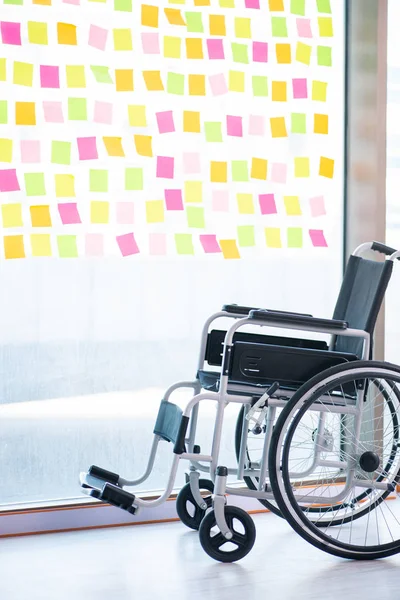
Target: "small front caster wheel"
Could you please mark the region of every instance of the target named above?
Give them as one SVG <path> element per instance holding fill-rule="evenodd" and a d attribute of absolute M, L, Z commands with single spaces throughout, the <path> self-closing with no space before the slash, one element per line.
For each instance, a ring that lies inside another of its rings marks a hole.
<path fill-rule="evenodd" d="M 247 512 L 237 507 L 231 506 L 225 506 L 225 518 L 229 529 L 233 532 L 233 536 L 231 540 L 227 540 L 220 531 L 217 525 L 214 510 L 210 511 L 204 518 L 201 523 L 199 530 L 199 534 L 200 542 L 205 552 L 212 558 L 218 561 L 229 563 L 237 561 L 246 556 L 251 550 L 254 544 L 256 536 L 256 532 L 254 522 Z"/>
<path fill-rule="evenodd" d="M 194 498 L 190 487 L 190 483 L 187 483 L 180 491 L 177 497 L 176 504 L 176 510 L 181 521 L 188 527 L 195 530 L 198 530 L 207 510 L 212 506 L 212 495 L 214 488 L 213 482 L 205 479 L 199 479 L 199 485 L 200 493 L 203 498 L 206 507 L 204 508 L 199 507 Z"/>

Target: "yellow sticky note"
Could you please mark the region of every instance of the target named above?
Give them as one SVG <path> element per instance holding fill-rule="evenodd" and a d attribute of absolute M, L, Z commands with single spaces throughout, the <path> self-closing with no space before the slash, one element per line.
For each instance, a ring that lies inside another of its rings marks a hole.
<path fill-rule="evenodd" d="M 75 179 L 73 175 L 67 174 L 56 174 L 55 177 L 56 197 L 75 197 Z"/>
<path fill-rule="evenodd" d="M 211 182 L 227 183 L 227 162 L 211 161 L 210 166 L 210 178 Z"/>
<path fill-rule="evenodd" d="M 201 129 L 200 118 L 200 112 L 196 111 L 183 111 L 183 128 L 184 132 L 193 133 L 200 133 Z"/>
<path fill-rule="evenodd" d="M 317 81 L 314 80 L 312 83 L 312 100 L 315 101 L 326 102 L 327 98 L 327 82 Z"/>
<path fill-rule="evenodd" d="M 125 155 L 122 144 L 122 137 L 103 137 L 103 140 L 108 156 L 120 157 L 124 157 Z"/>
<path fill-rule="evenodd" d="M 202 203 L 202 181 L 184 181 L 184 197 L 185 203 Z"/>
<path fill-rule="evenodd" d="M 205 81 L 205 75 L 197 75 L 191 74 L 193 75 L 189 75 L 189 95 L 196 96 L 206 96 Z"/>
<path fill-rule="evenodd" d="M 269 10 L 272 12 L 283 12 L 284 10 L 284 4 L 283 0 L 269 0 Z"/>
<path fill-rule="evenodd" d="M 326 157 L 321 157 L 320 160 L 319 175 L 325 177 L 329 178 L 333 178 L 334 174 L 334 160 Z"/>
<path fill-rule="evenodd" d="M 287 100 L 287 83 L 284 81 L 273 81 L 272 84 L 272 99 L 273 101 L 277 101 L 286 102 Z"/>
<path fill-rule="evenodd" d="M 2 138 L 0 140 L 0 162 L 4 162 L 11 163 L 12 161 L 13 147 L 13 143 L 12 139 Z"/>
<path fill-rule="evenodd" d="M 131 51 L 133 48 L 132 37 L 132 33 L 130 29 L 113 29 L 113 33 L 114 51 Z"/>
<path fill-rule="evenodd" d="M 66 65 L 66 73 L 67 87 L 72 88 L 86 88 L 86 83 L 85 70 L 84 66 L 80 66 L 72 65 L 74 66 Z"/>
<path fill-rule="evenodd" d="M 58 44 L 67 45 L 77 45 L 77 28 L 75 25 L 66 23 L 57 23 L 57 30 Z"/>
<path fill-rule="evenodd" d="M 296 51 L 296 61 L 310 66 L 312 48 L 310 45 L 302 43 L 303 42 L 297 42 Z"/>
<path fill-rule="evenodd" d="M 254 214 L 255 211 L 254 206 L 253 198 L 252 194 L 239 193 L 238 195 L 237 193 L 237 198 L 238 210 L 240 214 Z"/>
<path fill-rule="evenodd" d="M 147 127 L 146 109 L 146 105 L 128 105 L 128 114 L 129 122 L 130 126 L 137 127 Z"/>
<path fill-rule="evenodd" d="M 277 63 L 280 64 L 291 64 L 292 61 L 291 56 L 291 45 L 286 43 L 281 43 L 283 44 L 276 44 L 276 53 Z"/>
<path fill-rule="evenodd" d="M 4 228 L 8 228 L 23 227 L 22 210 L 21 204 L 17 203 L 13 203 L 11 204 L 4 204 L 1 206 L 2 216 L 2 223 Z"/>
<path fill-rule="evenodd" d="M 186 55 L 188 59 L 203 59 L 204 57 L 203 53 L 202 38 L 186 38 Z"/>
<path fill-rule="evenodd" d="M 224 258 L 227 259 L 238 259 L 240 258 L 240 254 L 238 249 L 236 240 L 219 240 L 219 244 Z"/>
<path fill-rule="evenodd" d="M 266 243 L 267 247 L 272 248 L 282 248 L 281 236 L 281 232 L 279 228 L 265 228 L 265 233 Z"/>
<path fill-rule="evenodd" d="M 300 204 L 299 197 L 295 196 L 284 196 L 284 203 L 287 215 L 290 216 L 299 216 L 302 214 Z"/>
<path fill-rule="evenodd" d="M 181 58 L 181 38 L 177 37 L 169 36 L 164 36 L 164 48 L 163 53 L 165 58 Z"/>
<path fill-rule="evenodd" d="M 226 36 L 226 31 L 225 16 L 223 15 L 209 15 L 209 21 L 210 35 L 219 36 Z"/>
<path fill-rule="evenodd" d="M 229 71 L 229 81 L 228 85 L 229 87 L 229 91 L 242 92 L 246 91 L 245 90 L 245 76 L 244 72 L 238 71 Z"/>
<path fill-rule="evenodd" d="M 6 259 L 10 259 L 25 258 L 25 253 L 23 235 L 12 235 L 8 236 L 4 236 L 3 240 L 4 244 L 4 251 Z"/>
<path fill-rule="evenodd" d="M 160 71 L 143 71 L 143 77 L 148 91 L 163 91 L 164 89 Z"/>
<path fill-rule="evenodd" d="M 249 18 L 236 17 L 235 20 L 235 36 L 238 38 L 243 38 L 250 39 L 251 37 L 251 19 Z"/>
<path fill-rule="evenodd" d="M 164 11 L 168 21 L 171 25 L 180 25 L 185 26 L 186 24 L 179 9 L 165 8 Z"/>
<path fill-rule="evenodd" d="M 0 81 L 6 81 L 7 77 L 6 64 L 6 59 L 4 58 L 0 58 Z"/>
<path fill-rule="evenodd" d="M 33 64 L 15 61 L 14 63 L 13 78 L 13 83 L 17 85 L 27 86 L 28 87 L 32 87 L 33 83 Z"/>
<path fill-rule="evenodd" d="M 297 157 L 294 159 L 295 171 L 295 177 L 300 178 L 306 178 L 310 176 L 310 161 L 308 157 Z"/>
<path fill-rule="evenodd" d="M 52 225 L 51 217 L 50 212 L 50 205 L 40 205 L 38 206 L 31 206 L 30 209 L 31 222 L 33 227 L 51 227 Z"/>
<path fill-rule="evenodd" d="M 253 179 L 266 180 L 267 178 L 268 161 L 264 159 L 256 158 L 252 158 L 251 173 L 251 178 Z"/>
<path fill-rule="evenodd" d="M 319 17 L 318 20 L 319 33 L 320 37 L 333 37 L 334 33 L 333 32 L 333 27 L 332 18 L 330 17 Z"/>
<path fill-rule="evenodd" d="M 148 5 L 143 4 L 141 8 L 141 22 L 142 26 L 158 28 L 159 10 L 158 6 Z"/>
<path fill-rule="evenodd" d="M 329 126 L 329 119 L 327 114 L 314 114 L 314 133 L 319 134 L 328 134 Z"/>
<path fill-rule="evenodd" d="M 47 23 L 43 22 L 28 21 L 27 25 L 28 29 L 28 39 L 29 43 L 33 44 L 44 45 L 48 45 L 48 40 Z"/>
<path fill-rule="evenodd" d="M 153 156 L 152 145 L 152 137 L 144 135 L 134 135 L 134 141 L 137 154 L 141 156 L 151 157 Z"/>
<path fill-rule="evenodd" d="M 30 237 L 31 244 L 32 256 L 37 257 L 47 257 L 52 256 L 51 245 L 51 239 L 49 234 L 32 234 Z"/>
<path fill-rule="evenodd" d="M 119 92 L 130 91 L 134 91 L 134 87 L 133 70 L 131 69 L 116 69 L 115 74 L 116 91 Z"/>
<path fill-rule="evenodd" d="M 92 201 L 90 205 L 90 219 L 92 224 L 105 224 L 109 223 L 109 202 L 105 201 Z"/>
<path fill-rule="evenodd" d="M 15 117 L 16 125 L 36 125 L 36 121 L 35 102 L 15 102 Z"/>
<path fill-rule="evenodd" d="M 165 218 L 164 209 L 164 202 L 161 200 L 157 200 L 153 201 L 146 201 L 146 219 L 147 223 L 160 223 L 164 222 Z"/>
<path fill-rule="evenodd" d="M 274 118 L 270 118 L 271 130 L 272 137 L 275 138 L 287 137 L 287 132 L 285 118 L 283 117 L 276 117 Z"/>

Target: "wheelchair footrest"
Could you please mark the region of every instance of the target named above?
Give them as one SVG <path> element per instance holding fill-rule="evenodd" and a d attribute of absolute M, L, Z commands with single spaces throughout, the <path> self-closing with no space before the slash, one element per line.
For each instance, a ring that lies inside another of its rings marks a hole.
<path fill-rule="evenodd" d="M 123 489 L 118 484 L 119 476 L 115 474 L 106 471 L 97 467 L 91 467 L 87 473 L 81 473 L 80 478 L 81 487 L 86 494 L 101 501 L 112 505 L 127 511 L 132 514 L 136 514 L 137 508 L 135 505 L 135 496 Z M 107 473 L 114 476 L 111 481 L 107 481 L 102 477 Z"/>

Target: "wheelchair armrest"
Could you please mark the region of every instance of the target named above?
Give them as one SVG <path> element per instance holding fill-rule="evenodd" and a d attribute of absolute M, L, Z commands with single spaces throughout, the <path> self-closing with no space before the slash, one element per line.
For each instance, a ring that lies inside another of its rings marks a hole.
<path fill-rule="evenodd" d="M 251 311 L 264 311 L 268 309 L 262 309 L 254 307 L 250 307 L 233 304 L 229 304 L 222 307 L 222 311 L 227 312 L 233 314 L 243 315 L 247 316 Z M 284 315 L 299 315 L 313 318 L 312 315 L 304 313 L 296 313 L 285 311 L 280 311 L 274 310 L 268 312 L 278 313 Z"/>
<path fill-rule="evenodd" d="M 348 327 L 348 323 L 344 321 L 327 319 L 316 318 L 306 315 L 283 313 L 277 311 L 259 310 L 252 310 L 249 314 L 249 319 L 259 320 L 272 323 L 282 323 L 282 326 L 301 326 L 332 329 L 337 330 L 346 330 Z"/>

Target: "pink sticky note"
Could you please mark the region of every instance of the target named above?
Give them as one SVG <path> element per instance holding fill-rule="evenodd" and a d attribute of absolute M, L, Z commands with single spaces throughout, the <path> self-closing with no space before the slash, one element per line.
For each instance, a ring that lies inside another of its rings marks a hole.
<path fill-rule="evenodd" d="M 89 42 L 88 40 L 89 45 L 100 50 L 104 51 L 106 47 L 108 33 L 109 32 L 105 29 L 91 24 L 89 32 Z"/>
<path fill-rule="evenodd" d="M 62 109 L 62 102 L 54 102 L 44 101 L 43 104 L 44 117 L 46 122 L 59 123 L 63 123 L 64 119 Z"/>
<path fill-rule="evenodd" d="M 59 66 L 52 66 L 40 65 L 40 79 L 42 88 L 60 88 L 59 71 Z"/>
<path fill-rule="evenodd" d="M 265 134 L 265 120 L 263 116 L 251 115 L 249 117 L 249 135 L 262 136 Z"/>
<path fill-rule="evenodd" d="M 311 25 L 310 19 L 301 18 L 297 18 L 296 22 L 297 24 L 297 29 L 298 35 L 299 37 L 308 38 L 312 38 L 312 34 Z"/>
<path fill-rule="evenodd" d="M 21 37 L 20 28 L 21 24 L 18 22 L 8 22 L 2 21 L 0 24 L 0 29 L 2 41 L 3 44 L 16 45 L 21 45 Z"/>
<path fill-rule="evenodd" d="M 229 116 L 228 114 L 227 119 L 227 132 L 228 136 L 241 137 L 243 136 L 242 117 L 236 116 Z"/>
<path fill-rule="evenodd" d="M 79 160 L 90 160 L 98 158 L 98 154 L 96 142 L 96 137 L 87 137 L 83 138 L 77 138 L 78 150 L 79 156 Z"/>
<path fill-rule="evenodd" d="M 159 37 L 158 33 L 145 32 L 141 34 L 143 52 L 146 54 L 160 54 Z"/>
<path fill-rule="evenodd" d="M 104 252 L 104 241 L 103 234 L 96 234 L 92 233 L 90 234 L 86 234 L 85 239 L 85 252 L 86 256 L 90 256 L 94 257 L 99 256 L 103 256 Z"/>
<path fill-rule="evenodd" d="M 315 247 L 327 247 L 328 245 L 325 238 L 324 234 L 322 230 L 309 230 L 309 234 L 313 245 Z"/>
<path fill-rule="evenodd" d="M 183 155 L 183 169 L 185 174 L 193 174 L 201 172 L 201 168 L 200 153 L 194 153 L 184 152 Z"/>
<path fill-rule="evenodd" d="M 174 132 L 175 128 L 173 116 L 173 111 L 165 111 L 156 113 L 157 122 L 159 131 L 159 133 L 167 133 Z"/>
<path fill-rule="evenodd" d="M 226 94 L 228 93 L 228 89 L 226 81 L 224 74 L 217 74 L 209 76 L 209 80 L 212 93 L 215 96 Z"/>
<path fill-rule="evenodd" d="M 156 176 L 162 178 L 173 179 L 174 175 L 174 158 L 170 157 L 158 156 L 157 161 Z"/>
<path fill-rule="evenodd" d="M 80 224 L 81 220 L 78 209 L 76 203 L 58 203 L 58 209 L 62 224 L 64 225 L 75 224 Z"/>
<path fill-rule="evenodd" d="M 225 57 L 224 53 L 223 40 L 221 39 L 207 39 L 207 45 L 208 55 L 210 59 L 224 59 Z"/>
<path fill-rule="evenodd" d="M 113 105 L 107 102 L 95 101 L 94 108 L 94 116 L 93 118 L 94 122 L 106 124 L 112 124 L 113 112 Z"/>
<path fill-rule="evenodd" d="M 259 0 L 245 0 L 245 7 L 251 9 L 258 9 L 260 8 L 260 4 Z"/>
<path fill-rule="evenodd" d="M 80 0 L 62 0 L 63 2 L 64 3 L 74 5 L 80 5 Z"/>
<path fill-rule="evenodd" d="M 179 189 L 168 189 L 164 190 L 166 206 L 167 210 L 183 210 L 182 191 Z"/>
<path fill-rule="evenodd" d="M 307 79 L 303 78 L 299 79 L 294 79 L 292 80 L 293 92 L 293 98 L 298 99 L 305 99 L 308 97 L 307 86 Z"/>
<path fill-rule="evenodd" d="M 116 219 L 118 224 L 133 224 L 134 220 L 134 202 L 116 202 Z"/>
<path fill-rule="evenodd" d="M 20 144 L 21 156 L 21 163 L 39 163 L 41 160 L 40 141 L 36 140 L 21 140 Z"/>
<path fill-rule="evenodd" d="M 268 60 L 268 44 L 264 42 L 260 42 L 254 41 L 252 46 L 253 60 L 255 62 L 267 62 Z"/>
<path fill-rule="evenodd" d="M 219 212 L 229 212 L 229 192 L 226 190 L 212 190 L 212 207 L 214 211 Z"/>
<path fill-rule="evenodd" d="M 162 233 L 149 233 L 149 251 L 150 255 L 166 255 L 167 252 L 166 235 Z"/>
<path fill-rule="evenodd" d="M 260 206 L 261 214 L 276 214 L 277 212 L 274 194 L 263 194 L 259 195 L 259 202 Z"/>
<path fill-rule="evenodd" d="M 311 216 L 316 217 L 326 215 L 326 210 L 323 196 L 317 196 L 319 197 L 314 197 L 309 200 L 311 212 Z"/>
<path fill-rule="evenodd" d="M 287 165 L 283 163 L 273 163 L 272 165 L 271 174 L 271 178 L 273 182 L 278 183 L 286 183 L 287 177 Z"/>
<path fill-rule="evenodd" d="M 4 192 L 19 191 L 20 189 L 19 183 L 17 178 L 17 174 L 15 169 L 6 169 L 4 170 L 0 170 L 0 192 Z"/>
<path fill-rule="evenodd" d="M 116 240 L 120 250 L 122 256 L 127 256 L 136 254 L 140 252 L 139 248 L 137 244 L 133 233 L 124 234 L 116 237 Z"/>
<path fill-rule="evenodd" d="M 217 240 L 216 235 L 208 234 L 204 234 L 206 235 L 200 235 L 200 241 L 203 247 L 204 252 L 207 253 L 217 253 L 221 252 L 221 250 Z"/>

